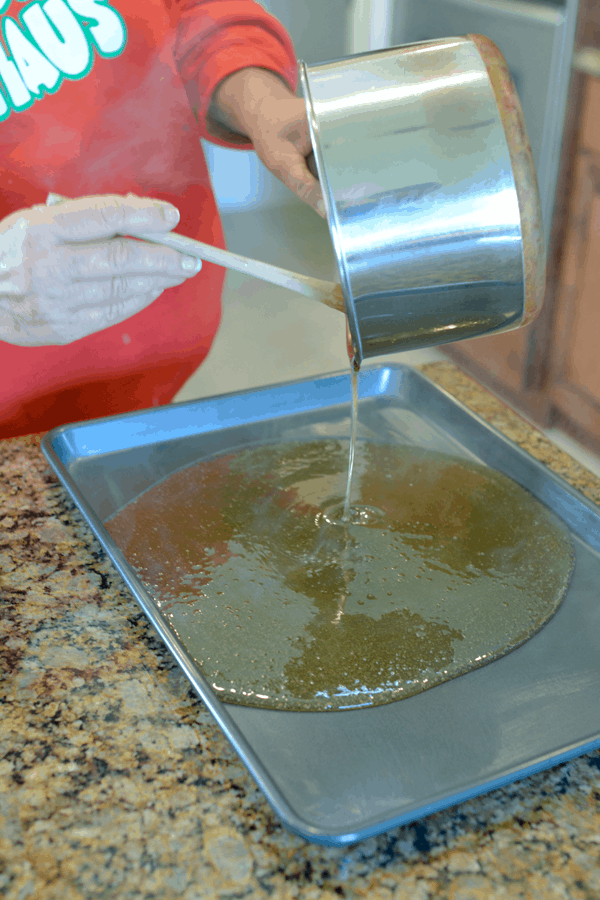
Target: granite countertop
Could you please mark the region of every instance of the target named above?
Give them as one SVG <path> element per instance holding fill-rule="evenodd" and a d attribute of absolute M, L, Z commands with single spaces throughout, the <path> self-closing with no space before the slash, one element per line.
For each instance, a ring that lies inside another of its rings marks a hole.
<path fill-rule="evenodd" d="M 326 848 L 308 843 L 284 830 L 202 704 L 192 692 L 41 455 L 38 436 L 0 442 L 0 624 L 2 717 L 0 727 L 0 894 L 10 900 L 115 898 L 199 900 L 203 898 L 369 898 L 373 900 L 498 900 L 506 898 L 596 900 L 600 895 L 600 752 L 593 753 L 406 826 L 346 848 Z M 600 505 L 600 482 L 451 364 L 437 363 L 423 368 L 429 376 Z"/>

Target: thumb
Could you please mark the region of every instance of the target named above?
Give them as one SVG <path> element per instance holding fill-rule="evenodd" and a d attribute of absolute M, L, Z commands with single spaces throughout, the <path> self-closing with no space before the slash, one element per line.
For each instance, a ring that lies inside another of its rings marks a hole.
<path fill-rule="evenodd" d="M 263 142 L 255 143 L 255 151 L 266 167 L 297 196 L 325 218 L 325 212 L 321 186 L 319 182 L 309 170 L 307 161 L 300 151 L 292 144 L 286 141 L 279 141 L 275 144 Z"/>

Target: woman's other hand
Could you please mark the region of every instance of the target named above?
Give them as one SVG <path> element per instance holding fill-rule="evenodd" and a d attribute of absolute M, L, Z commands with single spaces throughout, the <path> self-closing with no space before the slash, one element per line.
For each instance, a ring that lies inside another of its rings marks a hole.
<path fill-rule="evenodd" d="M 251 141 L 257 154 L 264 164 L 294 193 L 323 216 L 325 212 L 320 184 L 307 167 L 307 159 L 312 151 L 311 141 L 304 100 L 296 97 L 279 77 L 272 72 L 258 68 L 244 68 L 224 79 L 214 92 L 211 113 L 215 120 L 235 133 L 243 135 Z"/>
<path fill-rule="evenodd" d="M 111 195 L 87 197 L 17 211 L 0 221 L 0 340 L 23 346 L 64 345 L 123 321 L 148 306 L 167 288 L 179 285 L 200 270 L 200 261 L 164 247 L 118 235 L 148 232 L 163 233 L 170 231 L 180 221 L 177 209 L 169 203 L 130 195 L 125 196 Z"/>

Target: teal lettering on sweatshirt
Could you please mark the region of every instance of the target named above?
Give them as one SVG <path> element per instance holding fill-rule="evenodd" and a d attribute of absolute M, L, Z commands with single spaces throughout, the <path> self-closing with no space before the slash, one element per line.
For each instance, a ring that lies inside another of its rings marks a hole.
<path fill-rule="evenodd" d="M 33 102 L 57 91 L 65 79 L 76 80 L 84 78 L 91 70 L 96 56 L 112 58 L 121 54 L 126 46 L 127 34 L 125 23 L 118 11 L 106 0 L 34 0 L 23 7 L 17 18 L 4 15 L 1 20 L 0 65 L 0 122 L 14 112 L 19 112 L 30 107 Z M 0 0 L 0 13 L 5 12 L 11 5 L 12 0 Z"/>

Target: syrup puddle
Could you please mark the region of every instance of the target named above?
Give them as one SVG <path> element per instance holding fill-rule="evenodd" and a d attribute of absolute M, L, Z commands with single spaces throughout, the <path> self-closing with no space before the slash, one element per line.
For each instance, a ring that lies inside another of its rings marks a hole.
<path fill-rule="evenodd" d="M 112 517 L 105 525 L 214 689 L 227 702 L 270 708 L 319 711 L 382 704 L 415 694 L 500 657 L 536 633 L 555 612 L 568 585 L 573 563 L 571 538 L 555 516 L 510 479 L 477 463 L 414 447 L 355 441 L 353 482 L 346 440 L 317 440 L 247 448 L 194 464 L 165 478 Z"/>

